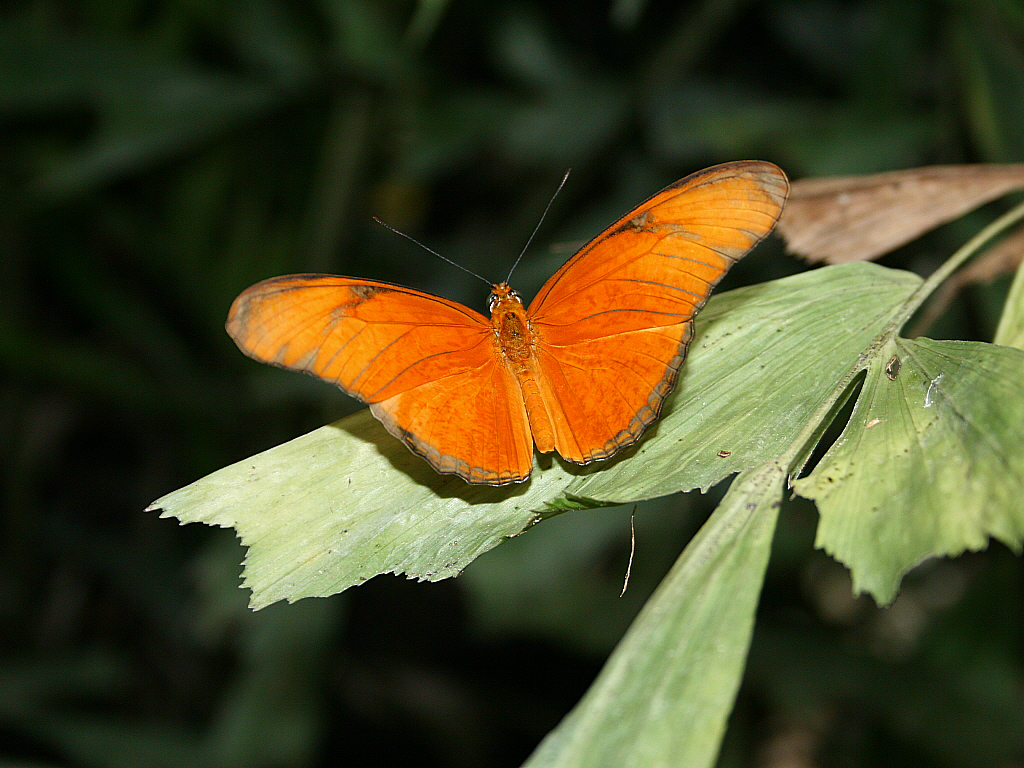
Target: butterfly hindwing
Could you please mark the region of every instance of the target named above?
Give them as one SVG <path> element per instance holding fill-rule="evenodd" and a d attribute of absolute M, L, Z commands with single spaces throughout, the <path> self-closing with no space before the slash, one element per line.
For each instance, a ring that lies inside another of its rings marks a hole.
<path fill-rule="evenodd" d="M 524 481 L 532 472 L 534 443 L 525 407 L 517 383 L 506 367 L 493 356 L 477 369 L 433 380 L 383 401 L 370 405 L 371 412 L 397 437 L 416 453 L 424 457 L 438 472 L 457 474 L 470 483 L 500 485 Z"/>

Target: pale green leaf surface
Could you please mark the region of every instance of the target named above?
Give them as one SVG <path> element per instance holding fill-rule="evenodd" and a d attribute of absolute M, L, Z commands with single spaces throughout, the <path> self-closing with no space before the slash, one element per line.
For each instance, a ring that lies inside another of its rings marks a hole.
<path fill-rule="evenodd" d="M 774 462 L 740 474 L 708 522 L 699 531 L 642 610 L 590 689 L 569 715 L 544 740 L 523 768 L 630 768 L 695 768 L 713 765 L 742 674 L 786 475 L 786 468 Z"/>
<path fill-rule="evenodd" d="M 474 558 L 558 508 L 628 502 L 714 484 L 732 473 L 766 462 L 786 448 L 831 390 L 920 281 L 915 275 L 860 263 L 827 268 L 714 296 L 697 320 L 697 333 L 677 390 L 658 423 L 638 445 L 614 459 L 583 468 L 567 465 L 549 456 L 538 457 L 540 468 L 526 484 L 505 488 L 473 487 L 452 476 L 440 476 L 393 438 L 365 411 L 221 470 L 151 504 L 182 521 L 234 527 L 249 550 L 245 565 L 245 584 L 253 590 L 252 606 L 261 607 L 277 600 L 329 595 L 382 573 L 392 572 L 432 581 L 456 575 Z"/>
<path fill-rule="evenodd" d="M 869 363 L 863 389 L 843 433 L 810 475 L 793 483 L 798 494 L 815 500 L 821 516 L 816 543 L 850 568 L 855 590 L 869 592 L 882 605 L 893 600 L 902 574 L 926 558 L 984 549 L 991 535 L 1019 551 L 1024 534 L 1024 351 L 974 342 L 894 339 Z M 895 380 L 884 369 L 893 354 L 902 362 Z"/>

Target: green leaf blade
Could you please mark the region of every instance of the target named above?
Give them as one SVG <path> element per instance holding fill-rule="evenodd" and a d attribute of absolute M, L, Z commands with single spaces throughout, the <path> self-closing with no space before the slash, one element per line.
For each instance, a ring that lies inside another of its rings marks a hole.
<path fill-rule="evenodd" d="M 531 756 L 523 768 L 630 768 L 694 768 L 713 765 L 742 674 L 786 475 L 785 468 L 773 463 L 741 474 L 707 523 L 703 526 L 641 612 L 583 699 Z"/>
<path fill-rule="evenodd" d="M 439 475 L 403 447 L 388 456 L 381 455 L 377 445 L 389 446 L 392 440 L 366 410 L 218 471 L 153 503 L 149 509 L 163 509 L 162 516 L 176 516 L 182 523 L 197 522 L 235 528 L 249 552 L 245 562 L 245 585 L 253 590 L 252 607 L 259 608 L 281 599 L 293 601 L 306 597 L 330 595 L 382 573 L 405 573 L 411 578 L 434 581 L 457 575 L 475 557 L 529 526 L 545 500 L 557 496 L 569 479 L 563 472 L 548 472 L 529 485 L 500 489 L 468 485 L 456 477 Z"/>
<path fill-rule="evenodd" d="M 864 387 L 844 432 L 809 476 L 793 483 L 797 493 L 816 501 L 821 517 L 816 544 L 851 568 L 855 590 L 869 592 L 882 605 L 893 599 L 903 574 L 927 557 L 950 555 L 985 548 L 991 536 L 1019 551 L 1024 537 L 1024 362 L 1024 352 L 975 342 L 894 339 L 869 367 Z M 895 380 L 882 369 L 890 353 L 901 360 Z"/>

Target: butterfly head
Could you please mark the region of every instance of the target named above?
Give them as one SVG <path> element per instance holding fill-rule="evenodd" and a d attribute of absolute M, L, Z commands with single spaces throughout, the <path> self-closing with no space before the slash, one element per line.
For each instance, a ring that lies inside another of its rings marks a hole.
<path fill-rule="evenodd" d="M 513 302 L 522 307 L 522 300 L 520 295 L 506 283 L 502 282 L 493 286 L 489 300 L 488 309 L 493 314 L 496 308 L 503 303 Z"/>

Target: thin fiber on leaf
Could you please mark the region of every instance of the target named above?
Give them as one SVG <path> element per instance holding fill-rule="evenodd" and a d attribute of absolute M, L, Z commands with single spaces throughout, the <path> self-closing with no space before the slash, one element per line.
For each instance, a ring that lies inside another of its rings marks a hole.
<path fill-rule="evenodd" d="M 689 544 L 628 631 L 583 699 L 531 756 L 523 768 L 692 768 L 713 766 L 742 675 L 786 475 L 785 468 L 773 462 L 739 475 L 710 519 Z"/>
<path fill-rule="evenodd" d="M 824 261 L 833 264 L 871 260 L 908 242 L 926 232 L 1008 192 L 1024 188 L 1024 164 L 1000 165 L 933 166 L 864 176 L 806 179 L 793 182 L 786 208 L 778 224 L 778 231 L 784 237 L 790 251 L 814 261 Z"/>
<path fill-rule="evenodd" d="M 585 499 L 585 506 L 630 502 L 713 484 L 732 473 L 766 462 L 788 446 L 817 407 L 921 280 L 914 275 L 867 264 L 853 264 L 823 269 L 713 297 L 696 322 L 696 335 L 675 396 L 643 441 L 612 460 L 578 468 L 543 455 L 529 483 L 501 488 L 468 485 L 456 477 L 439 475 L 392 437 L 365 411 L 209 475 L 150 505 L 182 520 L 235 528 L 249 551 L 245 564 L 245 585 L 253 590 L 252 606 L 261 607 L 277 600 L 330 595 L 382 573 L 400 573 L 432 581 L 457 575 L 474 558 L 555 510 Z"/>
<path fill-rule="evenodd" d="M 1019 552 L 1024 530 L 1024 351 L 974 342 L 895 339 L 870 363 L 863 389 L 844 432 L 809 476 L 793 483 L 798 493 L 817 502 L 821 518 L 816 543 L 850 568 L 855 590 L 869 592 L 882 605 L 893 600 L 902 575 L 923 559 L 983 549 L 993 536 Z"/>

